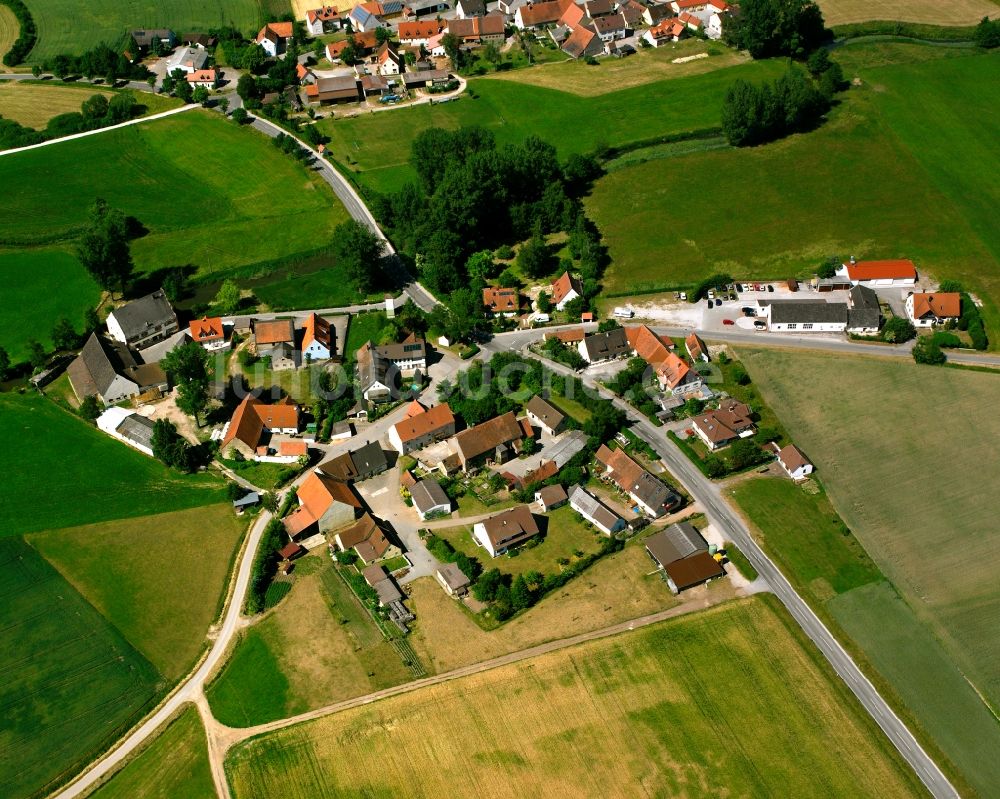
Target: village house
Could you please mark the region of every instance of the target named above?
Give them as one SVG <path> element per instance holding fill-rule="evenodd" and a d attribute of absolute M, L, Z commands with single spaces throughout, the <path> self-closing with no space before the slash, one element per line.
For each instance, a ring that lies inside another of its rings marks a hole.
<path fill-rule="evenodd" d="M 957 292 L 948 292 L 924 293 L 910 293 L 905 300 L 906 315 L 916 327 L 931 327 L 945 322 L 950 319 L 954 320 L 961 316 L 961 295 Z"/>
<path fill-rule="evenodd" d="M 316 74 L 308 67 L 302 64 L 296 64 L 296 77 L 300 84 L 304 86 L 315 83 L 317 79 Z"/>
<path fill-rule="evenodd" d="M 348 21 L 355 32 L 372 32 L 377 29 L 389 27 L 387 23 L 376 14 L 359 4 L 353 8 L 348 17 Z"/>
<path fill-rule="evenodd" d="M 324 6 L 317 9 L 307 10 L 305 17 L 306 29 L 311 36 L 320 36 L 326 33 L 336 32 L 342 25 L 342 15 L 335 6 Z"/>
<path fill-rule="evenodd" d="M 374 51 L 378 44 L 374 30 L 368 32 L 355 32 L 351 38 L 327 44 L 325 48 L 326 58 L 332 63 L 340 63 L 342 51 L 347 47 L 349 42 L 353 43 L 356 52 L 359 57 L 363 57 Z"/>
<path fill-rule="evenodd" d="M 276 462 L 292 462 L 301 456 L 301 445 L 307 442 L 295 442 L 300 446 L 281 453 L 282 436 L 296 436 L 300 429 L 300 409 L 289 397 L 272 404 L 267 404 L 250 394 L 237 407 L 230 420 L 223 428 L 219 451 L 232 458 L 232 453 L 238 452 L 247 459 L 260 460 L 272 460 Z"/>
<path fill-rule="evenodd" d="M 328 360 L 336 353 L 335 338 L 335 330 L 326 319 L 312 312 L 306 319 L 304 325 L 304 332 L 302 344 L 302 356 L 307 362 Z"/>
<path fill-rule="evenodd" d="M 776 332 L 842 332 L 846 330 L 848 321 L 848 307 L 846 303 L 811 300 L 806 301 L 792 300 L 776 300 L 768 303 L 763 310 L 770 330 Z"/>
<path fill-rule="evenodd" d="M 423 522 L 433 515 L 445 515 L 451 513 L 451 501 L 437 480 L 429 478 L 415 483 L 409 490 L 414 507 Z"/>
<path fill-rule="evenodd" d="M 851 333 L 866 334 L 876 334 L 880 328 L 881 320 L 881 310 L 878 296 L 874 290 L 863 285 L 858 285 L 851 288 L 848 295 L 849 301 L 846 330 Z"/>
<path fill-rule="evenodd" d="M 403 57 L 400 54 L 395 43 L 390 41 L 385 41 L 378 48 L 374 57 L 375 62 L 378 66 L 378 73 L 382 76 L 386 77 L 399 75 L 405 71 L 405 65 Z"/>
<path fill-rule="evenodd" d="M 546 486 L 535 492 L 534 497 L 535 501 L 539 506 L 543 513 L 547 513 L 564 505 L 568 500 L 568 496 L 566 491 L 560 483 Z"/>
<path fill-rule="evenodd" d="M 672 351 L 673 343 L 658 336 L 645 325 L 626 328 L 629 343 L 637 357 L 643 358 L 653 370 L 662 389 L 680 393 L 697 388 L 703 384 L 697 372 Z"/>
<path fill-rule="evenodd" d="M 600 17 L 593 19 L 593 28 L 602 42 L 609 42 L 625 38 L 627 34 L 628 26 L 623 15 L 618 13 Z"/>
<path fill-rule="evenodd" d="M 485 16 L 476 16 L 465 19 L 452 19 L 447 22 L 447 32 L 460 38 L 465 47 L 473 47 L 490 43 L 501 45 L 505 42 L 505 20 L 500 14 L 490 14 Z"/>
<path fill-rule="evenodd" d="M 359 387 L 365 400 L 373 402 L 383 402 L 398 397 L 400 377 L 417 377 L 421 373 L 426 371 L 429 349 L 425 340 L 412 334 L 402 342 L 376 346 L 369 341 L 358 350 L 356 354 Z"/>
<path fill-rule="evenodd" d="M 682 505 L 682 498 L 668 486 L 645 469 L 620 449 L 612 449 L 605 445 L 601 445 L 596 454 L 596 460 L 606 468 L 601 476 L 615 485 L 628 496 L 645 513 L 653 518 L 657 518 Z"/>
<path fill-rule="evenodd" d="M 564 310 L 567 304 L 573 300 L 583 296 L 583 291 L 582 284 L 577 277 L 573 277 L 567 270 L 551 285 L 551 299 L 556 309 L 560 311 Z"/>
<path fill-rule="evenodd" d="M 692 332 L 685 338 L 685 347 L 689 357 L 694 362 L 700 360 L 706 362 L 710 360 L 707 347 L 702 340 L 698 337 L 696 333 Z"/>
<path fill-rule="evenodd" d="M 915 266 L 912 261 L 907 259 L 891 260 L 857 261 L 852 257 L 849 263 L 842 265 L 837 271 L 837 276 L 849 278 L 852 285 L 863 285 L 871 288 L 888 287 L 905 287 L 912 286 L 916 283 L 917 273 Z"/>
<path fill-rule="evenodd" d="M 801 450 L 793 444 L 789 444 L 784 447 L 780 447 L 772 441 L 770 445 L 776 455 L 776 460 L 786 474 L 794 481 L 800 481 L 806 479 L 814 470 L 814 466 Z"/>
<path fill-rule="evenodd" d="M 713 451 L 729 445 L 736 440 L 754 435 L 756 431 L 751 416 L 751 409 L 744 403 L 731 399 L 724 399 L 720 404 L 720 408 L 701 413 L 691 419 L 692 428 L 709 449 Z"/>
<path fill-rule="evenodd" d="M 153 458 L 152 439 L 154 425 L 153 421 L 130 410 L 118 407 L 110 407 L 101 414 L 96 420 L 96 425 L 99 429 L 129 446 Z"/>
<path fill-rule="evenodd" d="M 316 533 L 325 534 L 352 523 L 363 507 L 360 500 L 348 484 L 324 473 L 317 467 L 296 489 L 299 506 L 282 521 L 291 540 L 298 540 L 307 538 Z"/>
<path fill-rule="evenodd" d="M 502 315 L 508 318 L 516 316 L 520 311 L 520 294 L 517 288 L 510 288 L 495 286 L 483 288 L 483 305 L 489 313 Z"/>
<path fill-rule="evenodd" d="M 561 432 L 566 422 L 566 416 L 547 400 L 536 394 L 528 402 L 525 406 L 527 419 L 535 426 L 540 427 L 547 435 L 556 436 Z"/>
<path fill-rule="evenodd" d="M 396 557 L 401 554 L 401 548 L 390 539 L 390 531 L 386 525 L 365 512 L 354 524 L 333 534 L 334 543 L 339 551 L 344 552 L 352 549 L 365 565 L 369 565 L 379 560 Z"/>
<path fill-rule="evenodd" d="M 380 607 L 387 607 L 403 599 L 403 595 L 399 589 L 381 564 L 375 563 L 362 570 L 361 574 L 366 583 L 375 591 Z"/>
<path fill-rule="evenodd" d="M 592 27 L 587 25 L 580 25 L 573 28 L 562 42 L 561 48 L 564 53 L 575 59 L 597 56 L 604 52 L 604 43 Z"/>
<path fill-rule="evenodd" d="M 178 40 L 176 35 L 171 29 L 137 29 L 130 31 L 130 37 L 139 52 L 130 54 L 133 60 L 138 56 L 149 52 L 155 45 L 165 50 L 172 50 L 176 45 Z"/>
<path fill-rule="evenodd" d="M 435 86 L 440 85 L 445 85 L 452 79 L 451 74 L 447 69 L 436 69 L 434 70 L 423 70 L 415 72 L 408 72 L 403 75 L 403 80 L 404 86 L 408 89 L 424 88 L 429 85 Z"/>
<path fill-rule="evenodd" d="M 527 505 L 518 505 L 478 523 L 473 526 L 473 537 L 493 558 L 541 533 L 537 521 Z"/>
<path fill-rule="evenodd" d="M 678 41 L 686 34 L 687 28 L 680 20 L 671 17 L 662 19 L 644 32 L 641 37 L 652 47 L 656 47 Z"/>
<path fill-rule="evenodd" d="M 288 43 L 294 38 L 294 27 L 292 22 L 270 22 L 263 26 L 254 41 L 271 57 L 276 57 L 286 51 Z"/>
<path fill-rule="evenodd" d="M 580 485 L 573 487 L 569 493 L 569 505 L 586 520 L 607 535 L 612 535 L 625 529 L 626 523 L 624 519 L 612 511 L 603 503 L 587 491 Z"/>
<path fill-rule="evenodd" d="M 187 74 L 201 71 L 206 69 L 209 61 L 209 54 L 204 48 L 196 47 L 183 47 L 174 52 L 167 60 L 167 74 L 172 75 L 179 70 Z"/>
<path fill-rule="evenodd" d="M 449 596 L 458 597 L 465 595 L 468 591 L 471 582 L 467 575 L 454 563 L 445 563 L 438 567 L 435 573 L 435 577 L 444 590 Z"/>
<path fill-rule="evenodd" d="M 315 83 L 306 85 L 306 101 L 324 104 L 330 104 L 352 102 L 360 102 L 363 98 L 360 81 L 355 76 L 342 76 L 338 77 L 319 77 Z"/>
<path fill-rule="evenodd" d="M 343 482 L 354 481 L 363 481 L 382 473 L 388 469 L 388 460 L 377 439 L 367 443 L 357 449 L 341 454 L 322 463 L 317 468 L 325 474 Z"/>
<path fill-rule="evenodd" d="M 229 344 L 225 337 L 225 332 L 221 317 L 204 317 L 199 320 L 192 320 L 189 324 L 189 337 L 209 352 L 229 349 Z"/>
<path fill-rule="evenodd" d="M 718 577 L 724 576 L 725 572 L 719 562 L 709 554 L 707 544 L 699 532 L 686 521 L 670 526 L 646 539 L 645 545 L 648 554 L 664 573 L 671 591 L 676 593 Z"/>
<path fill-rule="evenodd" d="M 454 435 L 456 430 L 455 418 L 447 402 L 428 408 L 414 399 L 407 408 L 405 418 L 390 428 L 388 435 L 389 442 L 401 456 L 423 448 L 434 442 L 446 439 Z"/>
<path fill-rule="evenodd" d="M 540 2 L 530 2 L 517 8 L 513 13 L 513 23 L 520 30 L 528 30 L 542 27 L 558 22 L 568 7 L 574 5 L 573 0 L 544 0 Z"/>
<path fill-rule="evenodd" d="M 430 38 L 446 30 L 446 22 L 437 19 L 420 21 L 406 22 L 399 23 L 397 30 L 400 42 L 403 46 L 413 46 L 417 47 L 426 45 Z"/>
<path fill-rule="evenodd" d="M 478 17 L 485 16 L 487 12 L 485 0 L 458 0 L 455 6 L 457 19 L 467 19 L 471 17 Z"/>
<path fill-rule="evenodd" d="M 437 15 L 445 12 L 449 10 L 449 4 L 443 0 L 409 0 L 404 6 L 402 11 L 404 19 L 418 19 L 432 15 Z"/>
<path fill-rule="evenodd" d="M 122 343 L 108 341 L 93 332 L 79 354 L 71 363 L 66 372 L 75 395 L 81 401 L 88 396 L 95 396 L 103 405 L 113 405 L 123 400 L 153 392 L 159 394 L 168 391 L 168 379 L 158 364 L 143 364 L 139 355 Z"/>
<path fill-rule="evenodd" d="M 111 311 L 106 322 L 108 333 L 111 338 L 136 349 L 142 349 L 152 344 L 167 338 L 179 330 L 179 324 L 175 311 L 161 289 L 145 296 L 129 302 Z"/>
<path fill-rule="evenodd" d="M 624 328 L 616 327 L 602 333 L 597 333 L 587 336 L 579 343 L 578 349 L 581 356 L 588 364 L 594 364 L 630 356 L 633 352 L 628 340 L 627 332 Z"/>
<path fill-rule="evenodd" d="M 293 320 L 289 319 L 267 321 L 251 319 L 250 324 L 252 335 L 251 346 L 258 357 L 270 359 L 270 369 L 275 371 L 294 368 L 298 368 L 300 355 L 296 347 L 295 330 Z"/>
<path fill-rule="evenodd" d="M 491 459 L 494 463 L 504 463 L 512 456 L 524 437 L 531 435 L 530 429 L 525 431 L 524 426 L 518 422 L 513 412 L 509 412 L 457 433 L 452 439 L 453 450 L 458 457 L 462 471 L 469 472 Z"/>
<path fill-rule="evenodd" d="M 186 81 L 194 88 L 205 88 L 211 90 L 217 88 L 221 74 L 215 67 L 191 71 L 186 77 Z"/>

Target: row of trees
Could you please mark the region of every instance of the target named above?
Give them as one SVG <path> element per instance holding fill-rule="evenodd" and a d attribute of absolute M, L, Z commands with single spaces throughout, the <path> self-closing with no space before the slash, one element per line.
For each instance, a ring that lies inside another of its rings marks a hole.
<path fill-rule="evenodd" d="M 3 64 L 11 68 L 21 63 L 25 60 L 37 41 L 37 29 L 30 11 L 22 0 L 3 0 L 3 4 L 9 8 L 17 20 L 19 31 L 18 37 L 11 46 L 3 58 Z"/>
<path fill-rule="evenodd" d="M 31 145 L 53 138 L 57 138 L 124 122 L 141 113 L 143 109 L 131 92 L 120 92 L 113 95 L 110 102 L 104 94 L 95 94 L 82 103 L 80 112 L 71 112 L 57 115 L 48 121 L 45 131 L 40 131 L 24 126 L 13 120 L 0 118 L 0 150 Z"/>
<path fill-rule="evenodd" d="M 755 85 L 745 80 L 736 80 L 727 91 L 722 110 L 722 127 L 729 143 L 735 146 L 751 146 L 775 140 L 792 133 L 806 131 L 815 127 L 830 105 L 829 99 L 822 94 L 801 68 L 792 65 L 787 72 L 772 83 Z"/>
<path fill-rule="evenodd" d="M 59 78 L 64 78 L 71 75 L 81 75 L 88 78 L 102 77 L 109 83 L 124 79 L 148 82 L 156 78 L 141 62 L 130 62 L 121 51 L 112 47 L 106 43 L 101 43 L 79 55 L 59 54 L 43 63 L 44 70 L 51 72 Z"/>

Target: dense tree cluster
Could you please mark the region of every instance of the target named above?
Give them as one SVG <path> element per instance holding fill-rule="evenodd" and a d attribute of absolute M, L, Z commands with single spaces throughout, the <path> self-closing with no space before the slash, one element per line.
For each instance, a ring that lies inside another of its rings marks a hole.
<path fill-rule="evenodd" d="M 988 340 L 979 308 L 968 293 L 964 290 L 961 284 L 955 281 L 943 281 L 940 287 L 941 292 L 955 292 L 961 294 L 961 315 L 955 326 L 960 330 L 968 332 L 973 347 L 978 350 L 985 350 L 988 346 Z"/>
<path fill-rule="evenodd" d="M 31 14 L 23 0 L 4 0 L 3 4 L 7 6 L 18 20 L 19 36 L 11 46 L 3 58 L 4 65 L 11 67 L 18 65 L 25 60 L 37 41 L 37 29 Z"/>
<path fill-rule="evenodd" d="M 118 289 L 123 295 L 131 280 L 133 269 L 129 240 L 129 223 L 123 212 L 108 205 L 105 200 L 98 198 L 91 210 L 88 228 L 81 237 L 77 247 L 77 257 L 102 289 L 109 291 Z"/>
<path fill-rule="evenodd" d="M 805 57 L 829 38 L 820 8 L 811 0 L 744 0 L 740 4 L 740 12 L 725 28 L 725 40 L 730 45 L 749 52 L 754 59 L 766 58 L 778 56 Z"/>
<path fill-rule="evenodd" d="M 151 75 L 150 71 L 138 61 L 132 63 L 118 50 L 104 42 L 79 55 L 60 54 L 43 62 L 44 69 L 62 78 L 72 75 L 80 75 L 90 78 L 102 77 L 110 83 L 123 79 L 146 81 Z"/>
<path fill-rule="evenodd" d="M 161 360 L 161 367 L 178 389 L 177 406 L 184 412 L 194 417 L 197 423 L 201 425 L 201 415 L 207 407 L 210 398 L 209 389 L 211 377 L 210 356 L 204 348 L 196 342 L 190 340 L 174 348 Z"/>
<path fill-rule="evenodd" d="M 815 127 L 823 115 L 829 108 L 830 102 L 800 68 L 793 66 L 773 83 L 755 85 L 743 80 L 737 80 L 730 86 L 724 101 L 722 113 L 722 127 L 729 143 L 735 146 L 751 146 L 775 140 L 792 133 L 806 131 Z"/>
<path fill-rule="evenodd" d="M 985 16 L 976 27 L 974 37 L 975 43 L 980 47 L 987 49 L 991 49 L 1000 47 L 1000 18 L 992 20 Z"/>
<path fill-rule="evenodd" d="M 372 229 L 352 219 L 338 225 L 334 232 L 333 253 L 338 265 L 361 295 L 367 295 L 379 288 L 382 282 L 382 267 L 381 263 L 385 250 L 385 243 Z"/>
<path fill-rule="evenodd" d="M 467 127 L 452 131 L 434 128 L 423 131 L 413 142 L 410 160 L 419 178 L 396 193 L 376 200 L 376 212 L 402 251 L 415 257 L 423 280 L 437 293 L 448 294 L 471 283 L 467 261 L 475 253 L 531 238 L 524 264 L 536 275 L 554 267 L 544 251 L 543 235 L 559 230 L 588 232 L 571 242 L 578 252 L 597 250 L 600 242 L 592 240 L 579 200 L 573 193 L 580 185 L 580 167 L 578 163 L 572 183 L 566 179 L 552 146 L 533 136 L 520 144 L 498 147 L 491 131 L 478 127 Z M 592 273 L 584 278 L 597 279 L 600 265 L 599 258 L 593 257 Z"/>
<path fill-rule="evenodd" d="M 165 419 L 155 420 L 151 440 L 151 446 L 154 456 L 167 465 L 186 472 L 194 471 L 197 467 L 197 460 L 195 451 L 179 433 L 173 423 Z"/>

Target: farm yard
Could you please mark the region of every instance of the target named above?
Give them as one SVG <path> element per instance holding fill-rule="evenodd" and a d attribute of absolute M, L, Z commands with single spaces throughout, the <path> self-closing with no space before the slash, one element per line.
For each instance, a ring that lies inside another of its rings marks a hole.
<path fill-rule="evenodd" d="M 100 95 L 109 100 L 117 92 L 85 84 L 73 84 L 38 81 L 4 81 L 0 73 L 0 116 L 16 121 L 23 125 L 40 130 L 44 129 L 49 120 L 60 114 L 79 111 L 82 103 L 93 95 Z M 169 97 L 143 92 L 135 93 L 136 101 L 144 107 L 147 114 L 161 112 L 180 105 L 180 101 Z"/>
<path fill-rule="evenodd" d="M 4 285 L 4 301 L 0 306 L 0 345 L 6 349 L 14 362 L 27 357 L 27 331 L 33 331 L 34 337 L 48 349 L 52 347 L 50 334 L 56 320 L 64 316 L 70 319 L 76 330 L 83 330 L 84 310 L 97 305 L 101 295 L 100 289 L 75 256 L 62 249 L 45 248 L 28 251 L 0 251 L 0 278 Z"/>
<path fill-rule="evenodd" d="M 67 0 L 30 0 L 29 7 L 38 30 L 38 43 L 28 56 L 31 63 L 39 63 L 61 53 L 78 54 L 102 41 L 115 45 L 128 30 L 139 28 L 171 27 L 177 31 L 206 30 L 231 24 L 245 33 L 256 32 L 267 13 L 289 11 L 288 3 L 277 0 L 170 0 L 163 2 L 122 3 L 118 0 L 90 0 L 84 5 Z"/>
<path fill-rule="evenodd" d="M 1000 773 L 986 768 L 977 752 L 1000 747 L 1000 734 L 987 704 L 1000 705 L 1000 682 L 994 627 L 1000 615 L 1000 596 L 994 566 L 1000 556 L 1000 539 L 983 534 L 996 528 L 992 505 L 983 499 L 1000 491 L 1000 472 L 977 466 L 995 463 L 995 442 L 1000 434 L 1000 421 L 981 409 L 992 406 L 1000 385 L 998 375 L 960 370 L 929 368 L 877 359 L 842 358 L 775 351 L 744 351 L 744 362 L 764 396 L 815 463 L 838 514 L 902 596 L 899 602 L 888 587 L 852 580 L 854 588 L 829 601 L 834 617 L 862 647 L 887 679 L 908 673 L 921 674 L 921 683 L 938 686 L 932 695 L 900 687 L 905 704 L 982 796 L 994 795 L 1000 785 Z M 883 638 L 882 604 L 897 618 L 909 614 L 907 623 L 937 647 L 900 647 Z M 872 415 L 872 410 L 890 402 L 891 416 Z M 771 540 L 771 549 L 781 549 L 780 540 Z"/>
<path fill-rule="evenodd" d="M 718 126 L 723 96 L 730 83 L 738 78 L 758 80 L 775 77 L 782 69 L 776 61 L 746 63 L 693 76 L 682 81 L 662 80 L 585 98 L 567 91 L 529 85 L 518 80 L 471 79 L 468 86 L 476 94 L 444 105 L 425 105 L 383 113 L 323 120 L 318 127 L 333 140 L 328 146 L 333 156 L 348 167 L 365 188 L 383 192 L 393 191 L 415 176 L 408 163 L 411 141 L 424 129 L 435 126 L 450 129 L 477 124 L 492 131 L 500 144 L 519 142 L 533 134 L 556 146 L 562 159 L 573 153 L 589 153 L 602 144 L 618 146 L 659 136 Z M 532 112 L 539 108 L 546 108 L 544 117 Z M 563 68 L 552 65 L 540 71 Z"/>
<path fill-rule="evenodd" d="M 296 561 L 293 589 L 267 617 L 249 629 L 238 645 L 226 666 L 206 691 L 214 714 L 220 721 L 231 726 L 250 726 L 295 714 L 333 702 L 407 681 L 412 675 L 395 650 L 385 640 L 342 579 L 335 574 L 328 556 L 323 553 Z"/>
<path fill-rule="evenodd" d="M 151 123 L 138 125 L 0 159 L 0 183 L 9 188 L 0 225 L 0 247 L 22 258 L 25 250 L 75 238 L 82 231 L 95 198 L 101 197 L 141 222 L 150 232 L 131 242 L 137 273 L 145 276 L 167 267 L 186 267 L 197 281 L 217 282 L 227 275 L 274 272 L 285 263 L 281 277 L 288 277 L 297 256 L 329 244 L 336 225 L 348 218 L 345 210 L 322 179 L 274 148 L 265 137 L 199 110 Z M 33 280 L 25 290 L 37 290 Z"/>
<path fill-rule="evenodd" d="M 832 26 L 874 20 L 895 20 L 929 24 L 937 26 L 966 26 L 975 25 L 985 16 L 995 16 L 999 13 L 996 4 L 988 0 L 952 0 L 948 3 L 946 13 L 942 13 L 942 5 L 934 0 L 848 0 L 817 0 L 827 25 Z"/>
<path fill-rule="evenodd" d="M 0 779 L 6 798 L 17 799 L 45 793 L 118 735 L 145 712 L 165 685 L 154 667 L 28 544 L 18 537 L 0 538 L 0 594 L 4 599 L 0 609 L 0 705 L 4 710 L 4 723 L 0 732 Z"/>
<path fill-rule="evenodd" d="M 609 247 L 612 263 L 604 280 L 607 290 L 622 291 L 692 283 L 720 270 L 764 279 L 810 274 L 829 256 L 912 257 L 921 271 L 962 281 L 986 300 L 983 316 L 993 340 L 1000 339 L 1000 241 L 990 209 L 997 205 L 1000 180 L 1000 156 L 988 147 L 1000 119 L 1000 57 L 991 55 L 938 58 L 941 49 L 895 44 L 878 52 L 905 60 L 926 53 L 930 62 L 858 69 L 865 85 L 849 90 L 826 124 L 816 131 L 760 147 L 697 152 L 669 157 L 670 181 L 645 180 L 652 163 L 617 168 L 599 180 L 586 205 Z M 754 185 L 754 203 L 739 203 L 739 213 L 717 214 L 744 195 L 746 185 Z M 835 51 L 849 77 L 856 73 L 848 61 L 850 52 L 868 53 L 857 45 Z M 927 107 L 938 112 L 925 116 Z"/>
<path fill-rule="evenodd" d="M 94 524 L 29 535 L 28 541 L 169 680 L 180 678 L 205 646 L 208 629 L 218 615 L 231 566 L 245 527 L 244 521 L 236 517 L 229 503 Z"/>
<path fill-rule="evenodd" d="M 206 475 L 183 475 L 115 441 L 43 397 L 0 395 L 0 440 L 18 442 L 19 453 L 18 468 L 12 470 L 6 481 L 6 498 L 0 505 L 0 536 L 27 533 L 196 507 L 217 503 L 226 498 L 220 480 Z"/>
<path fill-rule="evenodd" d="M 808 649 L 796 629 L 769 598 L 753 598 L 607 640 L 595 642 L 373 704 L 251 740 L 232 751 L 226 765 L 236 798 L 281 794 L 293 798 L 387 794 L 403 783 L 411 796 L 471 795 L 592 796 L 627 795 L 640 786 L 652 795 L 719 796 L 823 795 L 900 797 L 922 795 L 918 783 L 845 688 Z M 830 751 L 850 753 L 849 757 L 830 758 Z"/>
<path fill-rule="evenodd" d="M 133 799 L 140 796 L 146 799 L 215 799 L 216 794 L 208 760 L 206 735 L 197 711 L 190 704 L 139 756 L 129 763 L 108 782 L 90 795 L 92 799 Z"/>

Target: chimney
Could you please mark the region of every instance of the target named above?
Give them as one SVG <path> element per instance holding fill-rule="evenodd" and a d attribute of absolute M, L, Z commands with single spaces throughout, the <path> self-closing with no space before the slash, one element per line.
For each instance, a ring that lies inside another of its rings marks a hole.
<path fill-rule="evenodd" d="M 855 265 L 856 263 L 855 255 L 854 257 L 853 254 L 850 258 L 850 261 L 851 265 Z"/>

